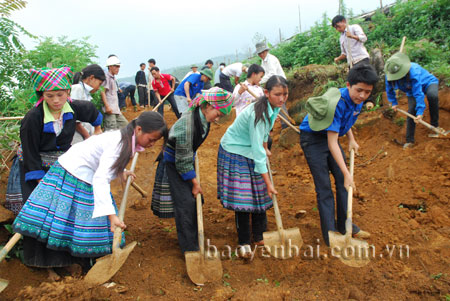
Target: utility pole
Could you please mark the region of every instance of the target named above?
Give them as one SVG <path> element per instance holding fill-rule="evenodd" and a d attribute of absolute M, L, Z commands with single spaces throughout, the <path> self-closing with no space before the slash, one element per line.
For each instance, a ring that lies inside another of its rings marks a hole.
<path fill-rule="evenodd" d="M 239 61 L 238 56 L 238 51 L 236 48 L 236 62 L 238 62 Z"/>
<path fill-rule="evenodd" d="M 279 28 L 279 35 L 280 45 L 282 41 L 281 28 Z"/>
<path fill-rule="evenodd" d="M 299 33 L 300 33 L 302 32 L 301 27 L 301 19 L 300 8 L 300 4 L 298 4 L 298 9 L 299 23 Z"/>
<path fill-rule="evenodd" d="M 380 0 L 380 9 L 382 12 L 383 8 L 382 0 Z"/>

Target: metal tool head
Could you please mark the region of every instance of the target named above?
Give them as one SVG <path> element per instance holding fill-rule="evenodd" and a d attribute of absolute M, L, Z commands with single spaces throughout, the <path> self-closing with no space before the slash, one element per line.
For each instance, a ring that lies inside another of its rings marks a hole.
<path fill-rule="evenodd" d="M 136 241 L 129 244 L 125 247 L 123 249 L 119 248 L 113 249 L 113 253 L 102 257 L 96 260 L 95 264 L 89 271 L 83 280 L 90 286 L 96 286 L 102 284 L 106 282 L 115 275 L 125 262 L 132 251 L 136 247 L 137 242 Z"/>
<path fill-rule="evenodd" d="M 366 265 L 370 262 L 370 247 L 367 241 L 362 240 L 350 237 L 351 235 L 347 236 L 333 231 L 328 231 L 329 237 L 330 247 L 332 251 L 332 256 L 337 257 L 345 264 L 352 267 L 362 267 Z"/>
<path fill-rule="evenodd" d="M 283 229 L 283 236 L 282 238 L 279 231 L 263 232 L 264 246 L 268 253 L 272 256 L 279 259 L 288 259 L 299 255 L 300 250 L 303 244 L 302 236 L 298 227 L 294 227 L 296 228 Z"/>
<path fill-rule="evenodd" d="M 222 265 L 220 258 L 215 253 L 214 255 L 206 253 L 203 258 L 200 251 L 189 251 L 185 252 L 185 256 L 187 273 L 189 277 L 193 283 L 199 286 L 203 286 L 206 282 L 212 282 L 220 280 L 222 277 L 223 272 Z"/>

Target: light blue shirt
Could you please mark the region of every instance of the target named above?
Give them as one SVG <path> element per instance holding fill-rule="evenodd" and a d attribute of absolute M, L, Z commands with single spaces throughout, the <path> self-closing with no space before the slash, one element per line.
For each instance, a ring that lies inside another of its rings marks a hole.
<path fill-rule="evenodd" d="M 252 103 L 245 108 L 238 116 L 233 123 L 227 130 L 221 140 L 221 146 L 228 152 L 240 155 L 254 160 L 255 164 L 255 172 L 262 174 L 268 172 L 266 165 L 266 152 L 263 146 L 263 142 L 267 142 L 269 134 L 273 126 L 279 112 L 280 108 L 273 109 L 269 103 L 268 106 L 268 111 L 269 119 L 264 122 L 261 120 L 255 125 L 255 113 L 254 109 L 255 103 Z M 264 118 L 266 118 L 264 113 Z"/>

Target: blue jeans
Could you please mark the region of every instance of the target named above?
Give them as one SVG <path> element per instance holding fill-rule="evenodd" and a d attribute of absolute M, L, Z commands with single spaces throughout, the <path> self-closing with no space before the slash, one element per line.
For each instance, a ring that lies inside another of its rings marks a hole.
<path fill-rule="evenodd" d="M 333 157 L 328 147 L 327 135 L 322 133 L 314 132 L 313 133 L 301 131 L 300 140 L 300 144 L 303 151 L 314 180 L 322 233 L 325 242 L 329 247 L 329 242 L 328 231 L 338 231 L 345 235 L 345 223 L 347 216 L 347 201 L 348 193 L 344 186 L 344 176 L 342 172 Z M 330 171 L 335 180 L 336 194 L 336 210 L 337 219 L 335 219 L 335 200 L 331 186 L 330 175 Z M 353 224 L 353 235 L 361 230 Z M 345 155 L 339 143 L 339 145 L 345 161 Z"/>
<path fill-rule="evenodd" d="M 119 107 L 121 108 L 126 107 L 126 97 L 129 95 L 133 106 L 136 106 L 135 94 L 136 86 L 132 85 L 131 85 L 127 87 L 123 89 L 122 88 L 122 93 L 118 92 L 119 103 Z"/>

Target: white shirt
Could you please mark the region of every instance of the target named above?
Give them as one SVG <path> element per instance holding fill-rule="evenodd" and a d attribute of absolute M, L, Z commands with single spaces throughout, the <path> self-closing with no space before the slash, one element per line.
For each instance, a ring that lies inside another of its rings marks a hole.
<path fill-rule="evenodd" d="M 77 178 L 92 185 L 94 196 L 94 209 L 92 218 L 114 214 L 116 213 L 111 196 L 110 183 L 117 175 L 113 173 L 110 169 L 119 156 L 120 148 L 121 132 L 118 130 L 104 133 L 100 135 L 93 136 L 88 139 L 74 145 L 64 154 L 58 158 L 59 163 L 70 173 Z"/>
<path fill-rule="evenodd" d="M 153 82 L 154 78 L 151 72 L 150 71 L 149 69 L 148 82 L 147 87 L 149 90 L 153 90 L 153 87 L 151 83 Z"/>
<path fill-rule="evenodd" d="M 192 74 L 194 74 L 194 73 L 193 71 L 189 71 L 184 77 L 182 80 L 182 81 Z M 195 74 L 200 74 L 200 72 L 198 71 L 196 72 L 195 73 Z"/>
<path fill-rule="evenodd" d="M 234 63 L 229 65 L 225 67 L 222 71 L 223 74 L 229 77 L 240 77 L 242 73 L 243 64 L 239 62 L 238 63 Z"/>
<path fill-rule="evenodd" d="M 366 58 L 369 58 L 369 55 L 364 45 L 367 40 L 367 38 L 362 29 L 358 24 L 348 25 L 349 31 L 352 35 L 358 36 L 359 40 L 354 39 L 346 37 L 347 28 L 340 36 L 340 45 L 342 54 L 346 55 L 348 64 L 350 64 L 350 58 L 347 52 L 347 47 L 349 42 L 352 60 L 354 64 Z"/>
<path fill-rule="evenodd" d="M 285 74 L 277 57 L 269 53 L 267 53 L 267 55 L 264 60 L 262 60 L 261 66 L 262 66 L 265 72 L 265 73 L 261 81 L 261 85 L 262 84 L 266 83 L 271 76 L 276 75 L 282 76 L 282 77 L 286 79 L 286 78 Z"/>
<path fill-rule="evenodd" d="M 90 101 L 93 99 L 90 93 L 90 92 L 94 89 L 87 84 L 86 84 L 81 81 L 80 82 L 80 83 L 72 85 L 70 96 L 72 99 L 77 100 L 81 100 Z"/>
<path fill-rule="evenodd" d="M 214 82 L 215 84 L 220 83 L 220 74 L 224 68 L 223 64 L 222 66 L 221 64 L 220 66 L 216 71 L 214 77 Z"/>
<path fill-rule="evenodd" d="M 238 116 L 241 111 L 249 104 L 255 101 L 256 99 L 247 91 L 245 91 L 241 94 L 239 94 L 239 90 L 241 86 L 241 84 L 239 84 L 235 86 L 233 93 L 234 100 L 235 98 L 234 106 L 236 110 L 236 116 Z M 264 95 L 263 89 L 258 85 L 252 85 L 246 80 L 244 83 L 247 85 L 248 89 L 254 93 L 257 97 L 260 97 Z"/>

